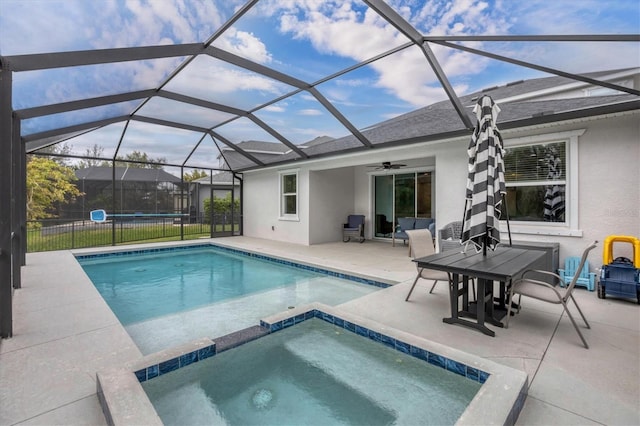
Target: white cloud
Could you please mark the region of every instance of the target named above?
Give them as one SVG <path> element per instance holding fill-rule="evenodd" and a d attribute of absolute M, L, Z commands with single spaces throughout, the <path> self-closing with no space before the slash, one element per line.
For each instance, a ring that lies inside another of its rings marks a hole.
<path fill-rule="evenodd" d="M 234 28 L 230 28 L 221 38 L 214 43 L 216 46 L 235 54 L 259 63 L 266 64 L 272 61 L 272 55 L 268 52 L 266 47 L 263 42 L 258 39 L 254 34 L 247 32 L 238 30 Z"/>
<path fill-rule="evenodd" d="M 280 113 L 281 112 L 285 112 L 286 110 L 285 108 L 281 106 L 271 105 L 264 108 L 263 111 L 274 112 Z"/>
<path fill-rule="evenodd" d="M 625 21 L 625 25 L 614 27 L 623 32 L 626 25 L 628 33 L 637 32 L 640 15 L 636 0 L 621 0 L 614 5 L 615 12 L 606 13 L 610 5 L 597 0 L 574 1 L 562 0 L 551 2 L 547 0 L 534 0 L 522 2 L 494 0 L 428 0 L 421 2 L 396 0 L 388 2 L 396 11 L 426 35 L 486 35 L 509 34 L 516 31 L 520 34 L 593 33 L 610 33 L 614 22 Z M 298 39 L 309 41 L 318 52 L 362 61 L 408 40 L 371 10 L 358 9 L 349 2 L 313 1 L 299 2 L 272 0 L 262 10 L 280 18 L 280 30 Z M 423 54 L 415 48 L 395 55 L 391 61 L 378 61 L 371 65 L 379 75 L 376 86 L 415 106 L 421 106 L 446 97 Z M 638 43 L 631 46 L 618 45 L 614 49 L 588 53 L 584 47 L 554 45 L 541 52 L 537 59 L 562 69 L 578 70 L 587 62 L 591 62 L 590 71 L 596 61 L 588 61 L 587 57 L 598 58 L 601 69 L 638 65 Z M 492 62 L 484 57 L 435 45 L 430 46 L 452 84 L 459 90 L 465 90 L 473 76 L 484 74 Z M 489 43 L 465 43 L 471 47 L 496 49 Z M 516 78 L 503 77 L 508 81 Z M 583 53 L 588 56 L 575 57 Z"/>
<path fill-rule="evenodd" d="M 291 89 L 292 88 L 269 78 L 230 65 L 206 55 L 200 55 L 195 59 L 175 78 L 167 85 L 167 89 L 199 98 L 206 99 L 221 103 L 227 103 L 239 108 L 246 108 L 256 106 Z"/>
<path fill-rule="evenodd" d="M 355 87 L 364 87 L 368 86 L 372 84 L 372 81 L 368 79 L 349 79 L 337 78 L 335 81 L 336 85 L 340 86 Z"/>
<path fill-rule="evenodd" d="M 317 2 L 310 1 L 289 9 L 280 2 L 271 3 L 274 8 L 280 7 L 280 30 L 296 38 L 308 40 L 318 52 L 352 58 L 357 61 L 362 61 L 409 41 L 372 10 L 363 11 L 346 2 L 332 9 L 325 3 L 325 7 L 320 7 Z M 384 60 L 377 61 L 371 65 L 378 75 L 375 86 L 415 106 L 422 106 L 447 97 L 420 49 L 410 48 Z M 495 24 L 488 24 L 482 15 L 488 5 L 484 2 L 475 0 L 460 0 L 439 5 L 435 10 L 432 2 L 426 2 L 424 8 L 413 11 L 405 2 L 395 2 L 396 10 L 413 22 L 425 16 L 431 16 L 426 12 L 432 10 L 439 14 L 436 26 L 429 27 L 427 23 L 419 22 L 426 32 L 445 33 L 463 33 L 469 31 L 492 30 Z M 438 55 L 442 68 L 453 76 L 481 71 L 484 63 L 468 54 L 439 48 Z"/>
<path fill-rule="evenodd" d="M 315 109 L 302 109 L 298 111 L 299 116 L 300 115 L 309 116 L 319 116 L 323 115 L 323 112 L 319 110 Z"/>

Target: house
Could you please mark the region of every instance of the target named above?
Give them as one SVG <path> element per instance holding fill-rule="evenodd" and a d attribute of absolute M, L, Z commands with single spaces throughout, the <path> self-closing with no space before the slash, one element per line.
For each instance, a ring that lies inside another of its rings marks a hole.
<path fill-rule="evenodd" d="M 217 171 L 208 176 L 192 181 L 190 186 L 191 204 L 196 207 L 196 213 L 199 218 L 204 212 L 204 200 L 212 197 L 225 198 L 234 190 L 233 197 L 239 199 L 241 190 L 239 179 L 235 179 L 233 173 L 226 171 Z M 237 143 L 236 147 L 265 163 L 277 162 L 292 150 L 288 146 L 265 141 L 250 140 Z M 218 158 L 218 168 L 227 169 L 229 164 L 237 165 L 247 160 L 235 150 L 228 147 L 223 147 Z M 332 137 L 322 136 L 306 142 L 298 147 L 304 149 L 331 141 Z"/>
<path fill-rule="evenodd" d="M 497 122 L 504 139 L 511 235 L 515 241 L 560 242 L 560 258 L 581 252 L 586 243 L 613 235 L 640 235 L 640 103 L 636 96 L 575 80 L 557 76 L 516 82 L 470 94 L 459 98 L 470 116 L 478 97 L 489 94 L 502 109 Z M 284 153 L 277 164 L 243 171 L 244 235 L 308 245 L 341 240 L 341 225 L 349 214 L 364 214 L 366 239 L 385 238 L 374 218 L 384 214 L 387 221 L 403 216 L 435 217 L 437 228 L 452 221 L 461 220 L 463 215 L 470 131 L 464 128 L 450 103 L 440 102 L 372 126 L 362 132 L 373 143 L 385 143 L 384 147 L 367 149 L 353 136 L 328 140 L 303 148 L 310 158 L 300 158 L 294 153 Z M 583 76 L 638 90 L 640 86 L 640 69 L 634 68 L 587 74 Z M 541 201 L 548 185 L 557 185 L 564 193 L 565 209 L 554 218 L 545 218 Z M 548 156 L 553 154 L 559 172 L 550 181 Z M 600 264 L 600 253 L 592 253 L 592 265 Z"/>
<path fill-rule="evenodd" d="M 65 207 L 65 217 L 80 219 L 85 219 L 89 217 L 89 211 L 97 209 L 103 209 L 120 213 L 131 213 L 140 212 L 148 214 L 159 213 L 171 213 L 180 212 L 182 208 L 186 208 L 187 204 L 181 207 L 181 192 L 180 187 L 181 179 L 159 168 L 123 167 L 94 166 L 75 170 L 77 188 L 84 194 L 69 205 Z"/>

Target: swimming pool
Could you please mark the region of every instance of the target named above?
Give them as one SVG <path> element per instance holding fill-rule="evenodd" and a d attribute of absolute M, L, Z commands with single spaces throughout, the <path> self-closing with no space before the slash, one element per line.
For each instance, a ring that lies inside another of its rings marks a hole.
<path fill-rule="evenodd" d="M 481 387 L 481 383 L 448 371 L 369 339 L 336 327 L 320 319 L 314 318 L 280 332 L 269 335 L 224 352 L 206 360 L 144 382 L 143 387 L 164 423 L 170 425 L 219 424 L 239 425 L 359 424 L 374 425 L 403 424 L 454 424 Z"/>
<path fill-rule="evenodd" d="M 75 256 L 100 293 L 142 352 L 147 354 L 204 336 L 220 336 L 256 324 L 260 318 L 300 305 L 316 301 L 331 305 L 336 305 L 378 290 L 386 284 L 260 255 L 207 244 Z"/>

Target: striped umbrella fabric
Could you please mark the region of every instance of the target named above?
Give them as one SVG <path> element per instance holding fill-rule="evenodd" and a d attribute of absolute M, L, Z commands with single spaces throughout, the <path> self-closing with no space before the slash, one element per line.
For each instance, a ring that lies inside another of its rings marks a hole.
<path fill-rule="evenodd" d="M 544 202 L 544 221 L 557 222 L 563 221 L 565 206 L 564 188 L 560 185 L 555 184 L 553 185 L 547 185 L 546 188 Z M 562 161 L 556 152 L 551 151 L 546 154 L 546 159 L 548 166 L 548 171 L 547 180 L 559 180 L 562 176 Z"/>
<path fill-rule="evenodd" d="M 499 224 L 503 194 L 506 194 L 503 159 L 504 155 L 503 142 L 496 123 L 500 109 L 490 96 L 484 96 L 478 100 L 474 110 L 477 120 L 468 149 L 469 160 L 464 223 L 462 238 L 462 242 L 467 247 L 471 244 L 478 251 L 489 249 L 493 250 L 500 241 L 500 233 Z"/>

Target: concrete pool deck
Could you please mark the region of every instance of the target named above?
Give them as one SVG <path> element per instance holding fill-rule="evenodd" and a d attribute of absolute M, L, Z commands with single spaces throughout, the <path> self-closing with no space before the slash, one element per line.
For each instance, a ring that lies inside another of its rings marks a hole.
<path fill-rule="evenodd" d="M 432 295 L 428 293 L 429 283 L 421 280 L 409 303 L 404 300 L 415 273 L 415 267 L 407 255 L 407 248 L 383 242 L 367 241 L 362 244 L 342 242 L 305 246 L 244 237 L 217 238 L 211 242 L 392 282 L 399 284 L 340 305 L 341 309 L 408 333 L 524 371 L 529 375 L 528 397 L 516 424 L 640 424 L 640 307 L 633 302 L 611 299 L 599 300 L 594 293 L 578 288 L 574 294 L 593 328 L 583 331 L 591 349 L 587 351 L 559 306 L 549 306 L 524 298 L 522 312 L 512 319 L 509 330 L 493 327 L 497 337 L 491 338 L 471 329 L 442 323 L 442 318 L 448 315 L 448 296 L 445 284 L 437 285 Z M 14 337 L 0 341 L 0 425 L 72 424 L 106 424 L 96 393 L 96 372 L 140 359 L 142 355 L 88 279 L 69 251 L 27 254 L 27 266 L 23 268 L 23 288 L 14 292 Z"/>

